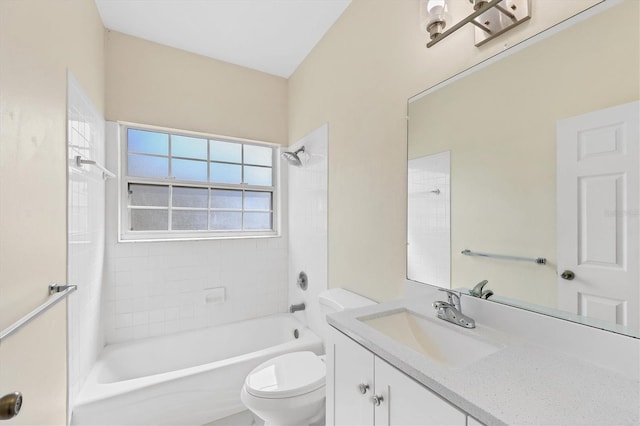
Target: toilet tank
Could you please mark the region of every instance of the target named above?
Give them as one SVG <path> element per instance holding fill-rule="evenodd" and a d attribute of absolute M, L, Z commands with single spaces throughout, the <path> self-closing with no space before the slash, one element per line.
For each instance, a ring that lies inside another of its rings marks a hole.
<path fill-rule="evenodd" d="M 332 313 L 376 304 L 376 302 L 352 292 L 341 288 L 333 288 L 321 292 L 318 296 L 320 306 L 320 310 L 323 321 L 322 337 L 324 341 L 326 337 L 326 332 L 328 325 L 326 322 L 326 315 Z"/>

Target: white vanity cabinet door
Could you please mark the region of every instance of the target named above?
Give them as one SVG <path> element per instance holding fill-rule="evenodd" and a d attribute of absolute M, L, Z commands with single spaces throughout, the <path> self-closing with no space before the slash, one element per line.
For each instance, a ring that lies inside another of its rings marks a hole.
<path fill-rule="evenodd" d="M 330 326 L 327 342 L 327 375 L 326 384 L 327 396 L 326 400 L 327 408 L 326 426 L 338 425 L 374 425 L 374 406 L 371 401 L 372 392 L 374 387 L 374 355 L 363 347 Z M 368 387 L 363 394 L 360 388 L 361 384 Z"/>
<path fill-rule="evenodd" d="M 375 426 L 385 426 L 414 425 L 418 426 L 439 425 L 466 425 L 466 414 L 456 408 L 419 383 L 415 381 L 405 374 L 376 356 L 375 361 L 375 395 L 383 398 L 375 410 Z"/>

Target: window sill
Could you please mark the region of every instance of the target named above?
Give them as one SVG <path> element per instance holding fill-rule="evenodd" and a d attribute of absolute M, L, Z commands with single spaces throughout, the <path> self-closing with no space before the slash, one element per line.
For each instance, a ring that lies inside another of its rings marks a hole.
<path fill-rule="evenodd" d="M 273 231 L 256 234 L 246 235 L 230 234 L 230 233 L 218 235 L 196 235 L 190 236 L 185 234 L 173 236 L 169 236 L 165 234 L 155 236 L 147 234 L 145 235 L 137 235 L 133 234 L 121 235 L 118 236 L 118 243 L 129 243 L 152 242 L 196 241 L 219 240 L 237 240 L 254 239 L 275 238 L 279 238 L 282 236 L 280 232 Z"/>

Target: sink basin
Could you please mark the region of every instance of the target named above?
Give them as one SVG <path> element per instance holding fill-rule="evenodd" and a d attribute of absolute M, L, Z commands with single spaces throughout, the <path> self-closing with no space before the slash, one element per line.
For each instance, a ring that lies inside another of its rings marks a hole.
<path fill-rule="evenodd" d="M 464 367 L 502 349 L 503 345 L 491 341 L 478 335 L 477 329 L 465 329 L 436 318 L 429 318 L 405 309 L 401 309 L 358 318 L 362 322 L 397 342 L 413 350 L 442 365 L 457 369 Z"/>

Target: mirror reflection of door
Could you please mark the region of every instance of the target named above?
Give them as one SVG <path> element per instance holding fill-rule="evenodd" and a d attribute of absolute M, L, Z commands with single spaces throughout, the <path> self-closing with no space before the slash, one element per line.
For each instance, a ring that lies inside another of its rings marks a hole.
<path fill-rule="evenodd" d="M 451 288 L 450 275 L 451 256 L 450 193 L 450 151 L 439 153 L 408 160 L 408 193 L 407 278 L 412 280 L 446 288 Z"/>
<path fill-rule="evenodd" d="M 634 102 L 558 121 L 557 127 L 558 249 L 558 308 L 580 315 L 637 329 L 640 325 L 640 268 L 638 262 L 640 255 L 640 118 L 640 102 Z"/>

